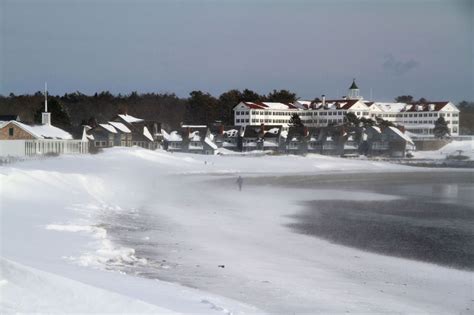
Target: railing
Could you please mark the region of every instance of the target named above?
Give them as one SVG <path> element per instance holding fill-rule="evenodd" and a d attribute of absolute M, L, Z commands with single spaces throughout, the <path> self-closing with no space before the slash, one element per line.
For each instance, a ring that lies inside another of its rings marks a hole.
<path fill-rule="evenodd" d="M 54 155 L 67 154 L 87 154 L 89 151 L 89 146 L 87 141 L 77 140 L 52 140 L 25 140 L 25 156 L 43 155 L 46 154 Z"/>

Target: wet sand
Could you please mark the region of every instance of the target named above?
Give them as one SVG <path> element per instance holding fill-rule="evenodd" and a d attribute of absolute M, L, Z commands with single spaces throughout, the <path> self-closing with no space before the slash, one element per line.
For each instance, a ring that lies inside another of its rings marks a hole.
<path fill-rule="evenodd" d="M 247 179 L 247 185 L 274 185 L 317 189 L 339 189 L 342 195 L 345 191 L 372 192 L 381 193 L 399 197 L 398 199 L 379 201 L 355 201 L 339 200 L 337 195 L 333 200 L 316 200 L 305 203 L 305 210 L 292 216 L 295 222 L 287 225 L 296 232 L 315 236 L 336 243 L 378 253 L 429 262 L 461 269 L 474 270 L 474 184 L 472 172 L 434 172 L 428 173 L 347 174 L 307 176 L 288 176 Z"/>

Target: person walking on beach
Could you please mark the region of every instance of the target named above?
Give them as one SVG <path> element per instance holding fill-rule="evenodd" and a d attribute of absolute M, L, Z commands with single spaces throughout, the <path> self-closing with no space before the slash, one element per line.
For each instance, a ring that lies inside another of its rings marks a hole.
<path fill-rule="evenodd" d="M 239 186 L 239 191 L 243 190 L 242 189 L 243 181 L 243 179 L 240 175 L 237 180 L 238 188 Z"/>

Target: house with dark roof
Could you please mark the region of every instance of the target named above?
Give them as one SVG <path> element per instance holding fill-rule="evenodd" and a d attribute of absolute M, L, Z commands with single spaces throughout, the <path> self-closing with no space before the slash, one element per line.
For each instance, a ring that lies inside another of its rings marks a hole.
<path fill-rule="evenodd" d="M 285 146 L 286 152 L 290 154 L 306 154 L 308 151 L 308 145 L 309 131 L 308 127 L 302 126 L 291 126 L 288 130 L 286 137 L 286 141 Z"/>
<path fill-rule="evenodd" d="M 242 138 L 242 151 L 246 152 L 253 151 L 269 151 L 280 152 L 284 147 L 284 143 L 283 139 L 281 135 L 282 127 L 278 125 L 265 125 L 263 124 L 259 126 L 246 126 Z"/>
<path fill-rule="evenodd" d="M 121 123 L 127 127 L 130 132 L 125 139 L 126 143 L 132 146 L 137 146 L 149 149 L 155 149 L 159 147 L 160 136 L 159 130 L 161 130 L 161 125 L 156 121 L 152 121 L 139 118 L 126 114 L 119 114 L 111 119 L 111 123 Z M 126 131 L 123 133 L 127 133 Z"/>
<path fill-rule="evenodd" d="M 95 126 L 90 128 L 87 132 L 87 136 L 90 141 L 91 147 L 98 148 L 103 148 L 115 146 L 124 146 L 126 147 L 137 146 L 153 150 L 159 147 L 159 144 L 161 140 L 161 133 L 157 130 L 161 129 L 158 122 L 154 121 L 149 121 L 126 114 L 118 114 L 109 121 L 104 123 L 100 123 Z"/>
<path fill-rule="evenodd" d="M 235 151 L 241 151 L 241 142 L 243 131 L 243 127 L 239 126 L 228 126 L 220 124 L 216 124 L 211 126 L 210 127 L 210 131 L 213 136 L 213 141 L 219 148 L 223 148 Z"/>
<path fill-rule="evenodd" d="M 213 141 L 213 136 L 207 126 L 201 125 L 183 125 L 180 129 L 169 132 L 162 130 L 164 144 L 163 146 L 165 150 L 176 152 L 183 152 L 212 155 L 217 153 L 218 149 L 217 145 Z"/>

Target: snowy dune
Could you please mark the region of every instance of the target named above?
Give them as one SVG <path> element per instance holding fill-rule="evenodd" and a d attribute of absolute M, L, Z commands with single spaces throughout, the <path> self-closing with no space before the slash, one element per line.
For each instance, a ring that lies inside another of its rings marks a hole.
<path fill-rule="evenodd" d="M 462 155 L 469 157 L 469 159 L 474 160 L 474 141 L 453 141 L 442 148 L 438 150 L 432 151 L 419 151 L 413 153 L 416 158 L 433 159 L 444 159 L 448 156 L 452 155 L 456 156 L 461 152 Z"/>
<path fill-rule="evenodd" d="M 224 314 L 246 314 L 266 312 L 442 312 L 464 312 L 472 302 L 472 272 L 461 271 L 419 262 L 367 253 L 291 232 L 285 225 L 291 222 L 291 215 L 300 209 L 298 201 L 332 198 L 338 191 L 313 192 L 303 189 L 289 189 L 270 187 L 246 187 L 238 196 L 234 186 L 214 184 L 216 178 L 235 178 L 236 173 L 251 177 L 266 174 L 298 174 L 344 172 L 393 172 L 432 171 L 365 160 L 350 160 L 315 155 L 306 157 L 288 156 L 204 156 L 135 149 L 114 148 L 98 155 L 77 157 L 65 156 L 53 159 L 20 163 L 0 168 L 1 198 L 1 242 L 0 312 L 130 312 Z M 339 198 L 381 200 L 399 197 L 390 195 L 346 193 Z M 54 299 L 54 294 L 59 292 L 63 302 Z M 157 252 L 147 254 L 145 250 L 151 248 Z M 178 282 L 172 283 L 161 281 L 156 278 Z M 133 234 L 137 238 L 132 240 L 126 237 Z M 145 277 L 133 276 L 146 273 Z"/>

